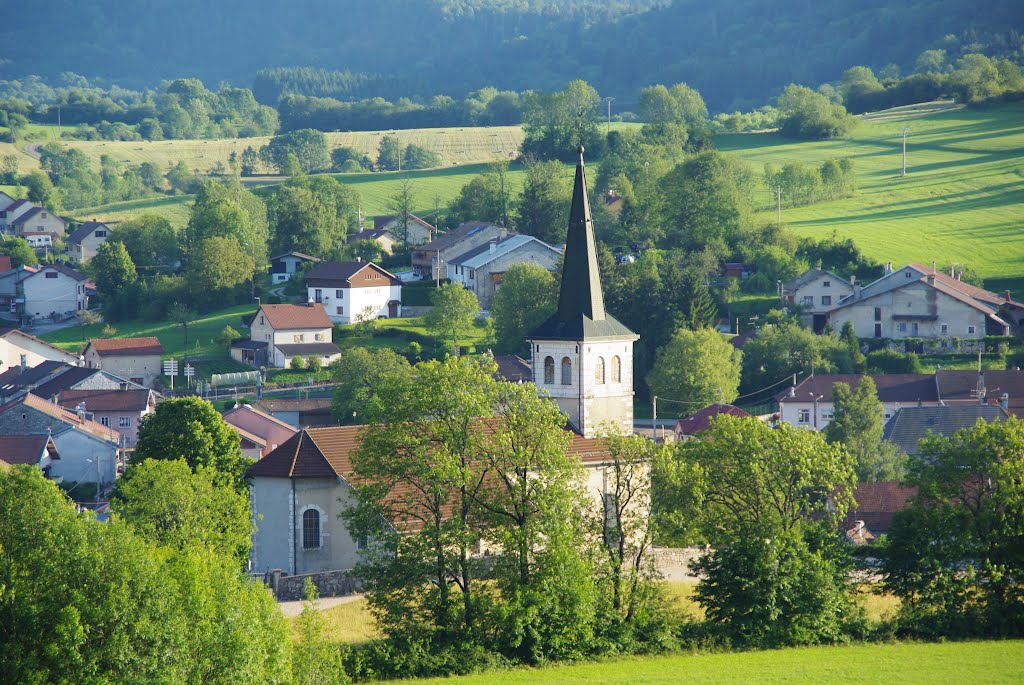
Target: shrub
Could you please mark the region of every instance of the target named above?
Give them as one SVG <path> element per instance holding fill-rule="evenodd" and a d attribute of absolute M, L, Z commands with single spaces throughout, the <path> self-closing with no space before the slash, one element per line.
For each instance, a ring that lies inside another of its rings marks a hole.
<path fill-rule="evenodd" d="M 290 368 L 294 370 L 302 370 L 306 368 L 306 363 L 305 359 L 300 356 L 295 356 L 297 357 L 293 357 L 290 363 Z"/>
<path fill-rule="evenodd" d="M 306 363 L 306 367 L 309 371 L 313 373 L 317 373 L 321 369 L 322 365 L 320 357 L 315 355 L 311 355 L 308 359 Z"/>
<path fill-rule="evenodd" d="M 903 353 L 892 350 L 884 349 L 871 352 L 867 355 L 867 367 L 869 373 L 923 373 L 923 368 L 917 355 L 912 353 Z"/>

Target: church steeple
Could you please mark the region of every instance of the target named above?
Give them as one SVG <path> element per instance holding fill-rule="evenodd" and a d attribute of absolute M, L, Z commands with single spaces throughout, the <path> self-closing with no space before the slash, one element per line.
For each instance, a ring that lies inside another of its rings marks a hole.
<path fill-rule="evenodd" d="M 592 320 L 605 320 L 605 312 L 591 211 L 588 195 L 583 155 L 584 149 L 581 144 L 578 148 L 578 158 L 571 204 L 558 309 L 558 317 L 564 321 L 572 321 L 582 315 Z"/>

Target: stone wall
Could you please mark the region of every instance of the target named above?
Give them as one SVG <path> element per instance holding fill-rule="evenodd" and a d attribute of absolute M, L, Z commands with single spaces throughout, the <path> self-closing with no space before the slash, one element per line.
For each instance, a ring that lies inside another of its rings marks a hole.
<path fill-rule="evenodd" d="M 320 597 L 332 597 L 356 594 L 362 590 L 362 579 L 350 575 L 351 571 L 335 571 L 297 575 L 285 575 L 277 571 L 270 571 L 261 577 L 274 594 L 278 601 L 299 601 L 305 598 L 305 580 L 310 577 L 318 590 Z"/>

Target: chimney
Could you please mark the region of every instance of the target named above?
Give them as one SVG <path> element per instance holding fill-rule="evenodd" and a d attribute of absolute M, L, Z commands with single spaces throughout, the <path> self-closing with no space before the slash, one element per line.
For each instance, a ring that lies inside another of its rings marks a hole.
<path fill-rule="evenodd" d="M 76 413 L 79 421 L 84 422 L 86 418 L 86 406 L 84 402 L 80 402 L 76 407 Z"/>
<path fill-rule="evenodd" d="M 855 275 L 851 275 L 849 281 L 852 287 L 856 285 L 856 277 Z"/>
<path fill-rule="evenodd" d="M 123 381 L 119 383 L 120 387 L 120 391 L 127 391 L 128 389 L 128 382 L 124 381 Z"/>
<path fill-rule="evenodd" d="M 496 250 L 496 246 L 498 241 L 496 238 L 492 238 L 489 243 L 489 253 L 494 253 Z"/>
<path fill-rule="evenodd" d="M 936 276 L 933 270 L 933 273 L 927 275 L 927 282 L 930 286 L 935 284 L 935 280 Z"/>
<path fill-rule="evenodd" d="M 888 275 L 892 273 L 893 269 L 892 268 L 892 262 L 887 262 L 884 267 L 884 275 Z"/>
<path fill-rule="evenodd" d="M 1002 393 L 999 404 L 1000 408 L 1004 411 L 1008 411 L 1008 405 L 1009 397 L 1008 393 Z"/>
<path fill-rule="evenodd" d="M 508 236 L 508 232 L 506 228 L 505 227 L 501 227 L 499 231 L 499 233 L 498 238 L 502 240 L 506 238 Z"/>
<path fill-rule="evenodd" d="M 932 262 L 932 274 L 934 275 L 936 272 L 936 262 L 934 259 Z"/>
<path fill-rule="evenodd" d="M 865 525 L 865 522 L 862 520 L 856 520 L 855 523 L 855 534 L 859 537 L 861 536 Z"/>
<path fill-rule="evenodd" d="M 1005 291 L 1005 301 L 1007 302 L 1011 302 L 1011 294 L 1009 289 L 1008 289 L 1006 290 Z"/>
<path fill-rule="evenodd" d="M 793 398 L 796 396 L 795 387 L 796 386 L 791 386 L 789 390 L 789 397 Z"/>

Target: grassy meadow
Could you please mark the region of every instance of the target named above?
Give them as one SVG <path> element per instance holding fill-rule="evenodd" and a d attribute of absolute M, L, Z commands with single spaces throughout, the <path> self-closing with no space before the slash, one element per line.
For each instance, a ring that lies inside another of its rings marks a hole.
<path fill-rule="evenodd" d="M 985 641 L 987 642 L 866 644 L 846 646 L 785 649 L 781 650 L 627 658 L 557 667 L 488 672 L 469 676 L 418 680 L 419 685 L 547 685 L 596 685 L 643 683 L 650 685 L 700 685 L 836 683 L 874 685 L 957 683 L 977 685 L 1001 685 L 1024 682 L 1024 641 Z"/>
<path fill-rule="evenodd" d="M 832 157 L 853 159 L 860 188 L 853 197 L 796 208 L 782 208 L 782 222 L 799 235 L 822 238 L 832 234 L 853 238 L 870 258 L 899 265 L 912 261 L 945 264 L 959 262 L 975 270 L 992 290 L 1013 289 L 1024 295 L 1024 102 L 983 109 L 954 109 L 924 116 L 928 109 L 916 106 L 872 114 L 846 139 L 808 142 L 790 141 L 774 133 L 736 134 L 716 137 L 716 145 L 725 152 L 736 155 L 760 171 L 765 163 L 781 165 L 791 161 L 816 165 Z M 766 223 L 776 221 L 774 197 L 766 188 L 758 203 L 764 208 L 758 218 Z M 907 127 L 907 177 L 900 178 L 902 130 Z"/>

